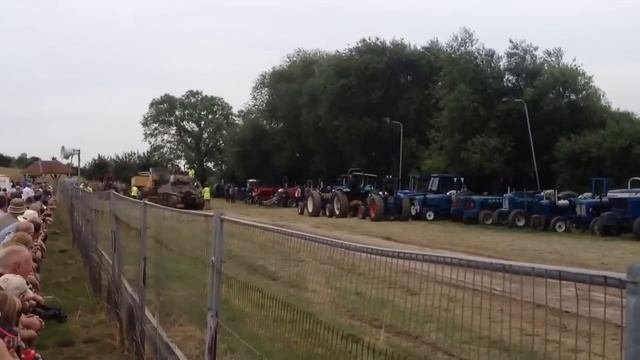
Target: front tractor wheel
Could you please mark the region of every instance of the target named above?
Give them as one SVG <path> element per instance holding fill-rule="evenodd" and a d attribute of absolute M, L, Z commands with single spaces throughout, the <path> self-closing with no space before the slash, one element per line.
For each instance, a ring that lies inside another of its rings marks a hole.
<path fill-rule="evenodd" d="M 340 218 L 346 218 L 349 213 L 349 203 L 348 198 L 346 194 L 338 190 L 333 196 L 332 201 L 333 210 L 335 214 L 335 217 Z"/>
<path fill-rule="evenodd" d="M 481 210 L 478 217 L 478 222 L 483 225 L 493 225 L 494 223 L 494 217 L 492 212 L 487 210 Z"/>
<path fill-rule="evenodd" d="M 518 229 L 524 228 L 527 224 L 527 218 L 526 214 L 523 209 L 522 211 L 521 209 L 516 209 L 518 210 L 513 210 L 509 215 L 508 220 L 510 228 L 511 227 L 520 228 Z"/>
<path fill-rule="evenodd" d="M 364 205 L 360 205 L 358 208 L 358 210 L 357 215 L 359 219 L 366 219 L 367 215 L 367 207 Z"/>
<path fill-rule="evenodd" d="M 426 209 L 424 212 L 424 216 L 423 216 L 426 221 L 434 221 L 436 218 L 436 214 L 434 210 L 432 209 Z"/>
<path fill-rule="evenodd" d="M 550 228 L 554 230 L 555 232 L 560 233 L 564 233 L 568 228 L 566 219 L 563 217 L 559 216 L 552 219 L 550 224 Z"/>

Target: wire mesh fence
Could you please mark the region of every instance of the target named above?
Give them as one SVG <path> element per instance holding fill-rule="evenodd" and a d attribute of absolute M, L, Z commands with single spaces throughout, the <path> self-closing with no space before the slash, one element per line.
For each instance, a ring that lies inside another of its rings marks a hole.
<path fill-rule="evenodd" d="M 75 241 L 87 263 L 94 290 L 106 298 L 121 327 L 122 344 L 141 358 L 305 359 L 631 359 L 629 349 L 637 343 L 637 335 L 629 331 L 640 322 L 627 308 L 637 300 L 637 282 L 624 274 L 442 255 L 376 248 L 284 229 L 223 215 L 170 209 L 149 203 L 132 200 L 113 193 L 85 193 L 69 185 L 61 191 L 71 213 Z"/>

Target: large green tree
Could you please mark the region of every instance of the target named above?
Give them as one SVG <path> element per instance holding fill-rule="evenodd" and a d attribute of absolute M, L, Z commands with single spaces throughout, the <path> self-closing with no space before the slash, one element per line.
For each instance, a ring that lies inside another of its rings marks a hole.
<path fill-rule="evenodd" d="M 211 170 L 222 168 L 223 143 L 229 129 L 235 122 L 234 114 L 230 105 L 223 99 L 217 96 L 205 95 L 200 91 L 190 90 L 179 97 L 166 94 L 152 100 L 142 120 L 144 138 L 156 151 L 162 151 L 164 157 L 182 161 L 195 170 L 198 177 L 201 181 L 205 181 Z"/>

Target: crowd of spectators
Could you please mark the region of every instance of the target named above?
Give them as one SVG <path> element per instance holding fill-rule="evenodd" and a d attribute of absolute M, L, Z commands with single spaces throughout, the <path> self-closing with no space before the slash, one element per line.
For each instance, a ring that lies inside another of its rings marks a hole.
<path fill-rule="evenodd" d="M 60 310 L 48 306 L 41 287 L 40 276 L 47 251 L 47 231 L 52 222 L 52 211 L 55 207 L 51 188 L 47 183 L 37 184 L 25 183 L 21 185 L 13 183 L 9 189 L 0 189 L 0 341 L 0 360 L 11 359 L 31 360 L 41 358 L 36 349 L 36 345 L 39 335 L 44 329 L 46 320 L 55 319 L 62 322 L 67 318 Z"/>

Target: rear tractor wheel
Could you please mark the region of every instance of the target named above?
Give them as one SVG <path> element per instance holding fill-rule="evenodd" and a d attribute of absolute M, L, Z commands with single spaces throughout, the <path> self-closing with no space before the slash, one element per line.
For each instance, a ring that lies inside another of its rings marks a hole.
<path fill-rule="evenodd" d="M 379 195 L 371 195 L 368 200 L 369 210 L 369 214 L 370 220 L 375 222 L 383 220 L 384 214 L 384 206 L 385 206 L 383 198 Z"/>
<path fill-rule="evenodd" d="M 306 202 L 306 210 L 307 214 L 311 217 L 318 217 L 322 210 L 322 201 L 320 193 L 316 191 L 312 191 L 309 195 Z"/>
<path fill-rule="evenodd" d="M 527 217 L 525 211 L 521 209 L 516 209 L 511 212 L 508 217 L 508 222 L 510 227 L 520 228 L 518 229 L 524 228 L 527 224 Z"/>
<path fill-rule="evenodd" d="M 634 237 L 636 240 L 640 240 L 640 218 L 637 218 L 633 223 L 632 230 Z"/>
<path fill-rule="evenodd" d="M 409 198 L 405 197 L 403 197 L 401 203 L 401 209 L 399 219 L 401 221 L 406 221 L 410 219 L 412 215 L 411 212 L 411 202 Z"/>
<path fill-rule="evenodd" d="M 334 193 L 332 200 L 332 208 L 335 214 L 335 217 L 340 218 L 346 218 L 349 213 L 349 202 L 346 194 L 340 191 Z"/>

